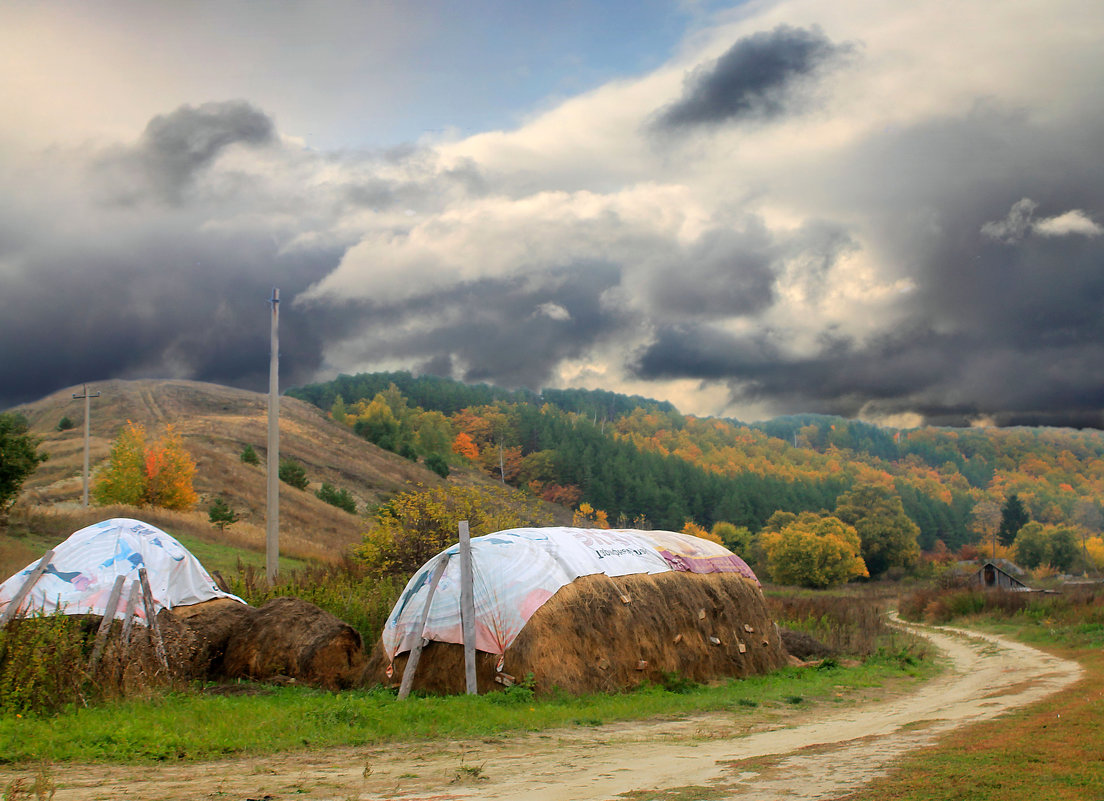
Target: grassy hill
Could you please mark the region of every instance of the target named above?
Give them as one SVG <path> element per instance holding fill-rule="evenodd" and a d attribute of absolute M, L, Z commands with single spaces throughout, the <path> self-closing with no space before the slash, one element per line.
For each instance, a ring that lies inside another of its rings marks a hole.
<path fill-rule="evenodd" d="M 84 401 L 72 398 L 82 387 L 70 387 L 13 410 L 24 415 L 50 458 L 29 478 L 6 531 L 0 529 L 0 574 L 6 577 L 77 528 L 113 516 L 135 516 L 172 531 L 213 570 L 233 564 L 239 558 L 263 566 L 266 484 L 267 395 L 206 383 L 172 380 L 113 380 L 90 385 L 90 391 L 102 393 L 91 401 L 90 457 L 93 474 L 109 452 L 111 443 L 128 419 L 145 427 L 150 438 L 156 438 L 168 423 L 176 428 L 197 465 L 195 488 L 201 499 L 195 511 L 180 513 L 120 507 L 81 509 Z M 399 491 L 443 483 L 440 477 L 419 465 L 375 446 L 328 419 L 316 406 L 285 396 L 280 403 L 280 456 L 302 462 L 311 484 L 306 491 L 280 484 L 280 547 L 289 567 L 306 560 L 335 561 L 360 540 L 369 522 L 364 511 Z M 219 495 L 242 517 L 222 534 L 207 521 L 207 506 Z M 358 501 L 356 516 L 319 500 L 314 493 L 325 482 L 347 491 Z M 448 479 L 456 484 L 488 481 L 470 471 L 458 471 Z M 248 443 L 262 457 L 259 467 L 243 463 L 239 455 Z M 67 416 L 77 427 L 58 432 L 56 425 Z"/>

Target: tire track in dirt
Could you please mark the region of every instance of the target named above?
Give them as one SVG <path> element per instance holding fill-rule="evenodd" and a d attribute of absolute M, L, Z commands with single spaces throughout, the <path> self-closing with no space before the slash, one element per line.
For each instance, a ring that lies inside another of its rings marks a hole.
<path fill-rule="evenodd" d="M 907 751 L 930 743 L 952 728 L 990 718 L 1045 697 L 1079 679 L 1081 666 L 994 635 L 912 625 L 908 628 L 929 639 L 951 662 L 947 672 L 910 695 L 833 712 L 793 727 L 743 733 L 733 713 L 717 713 L 680 721 L 649 721 L 521 735 L 505 739 L 408 744 L 364 749 L 351 748 L 174 766 L 60 766 L 55 769 L 56 801 L 91 801 L 95 799 L 285 799 L 304 796 L 319 800 L 400 799 L 411 801 L 525 800 L 530 801 L 608 801 L 628 791 L 707 785 L 733 799 L 824 800 L 861 787 Z"/>

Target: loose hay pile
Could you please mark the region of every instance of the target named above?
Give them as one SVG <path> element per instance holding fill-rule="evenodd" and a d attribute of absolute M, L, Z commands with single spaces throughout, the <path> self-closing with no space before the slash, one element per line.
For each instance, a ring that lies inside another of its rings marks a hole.
<path fill-rule="evenodd" d="M 667 673 L 702 682 L 724 677 L 740 677 L 768 672 L 787 664 L 787 657 L 758 585 L 736 573 L 670 573 L 626 575 L 614 579 L 602 574 L 583 577 L 562 588 L 534 614 L 504 654 L 503 673 L 522 681 L 532 674 L 535 691 L 545 694 L 556 688 L 574 694 L 630 688 L 646 682 L 662 683 Z M 413 688 L 436 693 L 464 693 L 465 677 L 462 646 L 432 641 L 424 650 L 413 681 Z M 367 683 L 395 683 L 401 679 L 408 653 L 396 657 L 393 677 L 386 677 L 387 658 L 378 642 L 368 663 Z M 480 691 L 503 688 L 496 680 L 499 655 L 477 652 L 477 674 Z"/>

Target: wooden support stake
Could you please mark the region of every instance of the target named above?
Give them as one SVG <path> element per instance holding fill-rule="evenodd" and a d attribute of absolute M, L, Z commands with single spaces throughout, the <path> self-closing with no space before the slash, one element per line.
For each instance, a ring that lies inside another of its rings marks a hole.
<path fill-rule="evenodd" d="M 461 620 L 463 633 L 466 688 L 467 694 L 478 694 L 476 667 L 474 586 L 474 579 L 468 520 L 459 522 L 461 582 Z"/>
<path fill-rule="evenodd" d="M 427 641 L 423 636 L 419 636 L 418 642 L 411 651 L 404 669 L 399 691 L 397 696 L 399 700 L 405 699 L 410 693 L 415 672 L 423 649 Z M 423 633 L 430 608 L 436 589 L 448 563 L 448 558 L 443 558 L 435 570 L 430 583 L 418 630 L 420 635 Z"/>
<path fill-rule="evenodd" d="M 139 569 L 139 579 L 141 584 L 143 599 L 147 620 L 148 629 L 159 660 L 164 668 L 168 670 L 168 662 L 161 633 L 156 619 L 154 603 L 145 566 Z"/>
<path fill-rule="evenodd" d="M 106 644 L 114 619 L 125 580 L 125 575 L 118 575 L 115 580 L 106 605 L 104 614 L 96 636 L 94 647 L 90 662 L 90 670 L 94 674 Z"/>
<path fill-rule="evenodd" d="M 127 608 L 124 618 L 121 640 L 124 645 L 129 645 L 130 641 L 135 614 L 141 599 L 141 593 L 140 582 L 132 581 Z"/>
<path fill-rule="evenodd" d="M 54 550 L 51 549 L 42 557 L 8 605 L 0 617 L 0 628 L 6 625 L 10 620 L 14 618 L 23 602 L 41 575 L 45 572 L 50 560 L 54 554 Z"/>

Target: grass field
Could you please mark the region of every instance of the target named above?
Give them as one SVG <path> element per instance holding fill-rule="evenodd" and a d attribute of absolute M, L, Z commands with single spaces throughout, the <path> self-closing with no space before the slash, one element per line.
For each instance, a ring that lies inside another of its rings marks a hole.
<path fill-rule="evenodd" d="M 68 710 L 55 716 L 0 718 L 0 762 L 123 761 L 203 760 L 231 755 L 252 756 L 296 750 L 417 740 L 482 737 L 568 726 L 591 726 L 613 721 L 683 716 L 700 712 L 728 712 L 748 722 L 782 720 L 789 712 L 821 705 L 836 707 L 859 703 L 871 694 L 902 690 L 937 670 L 933 663 L 886 654 L 855 667 L 787 668 L 768 675 L 704 686 L 689 686 L 676 682 L 669 688 L 653 686 L 629 693 L 535 699 L 525 687 L 483 696 L 414 697 L 399 702 L 391 691 L 379 689 L 333 693 L 299 687 L 279 688 L 242 684 L 209 692 L 200 690 Z"/>

